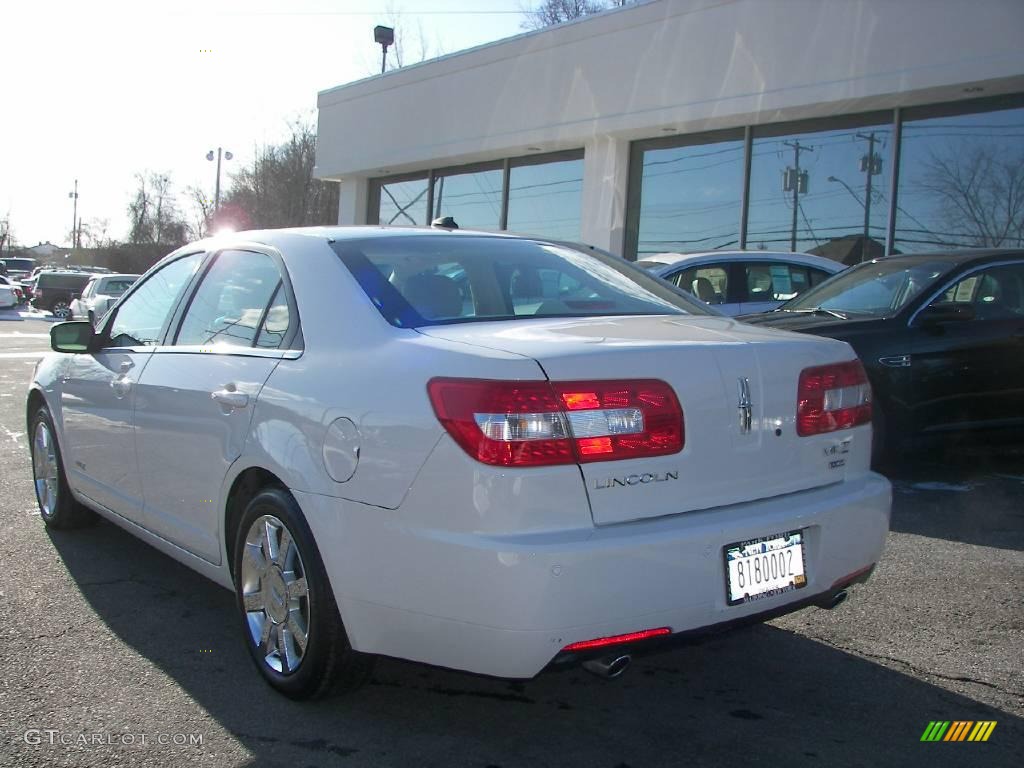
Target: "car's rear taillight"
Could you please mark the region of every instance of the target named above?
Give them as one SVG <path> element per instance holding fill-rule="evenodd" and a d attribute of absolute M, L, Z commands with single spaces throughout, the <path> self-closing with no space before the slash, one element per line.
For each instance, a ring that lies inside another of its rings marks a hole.
<path fill-rule="evenodd" d="M 664 455 L 680 452 L 684 443 L 683 413 L 673 390 L 666 382 L 654 380 L 577 381 L 567 382 L 528 381 L 522 382 L 464 379 L 434 378 L 427 385 L 434 411 L 447 431 L 470 456 L 486 464 L 505 466 L 530 466 L 580 463 Z"/>
<path fill-rule="evenodd" d="M 860 360 L 846 362 L 804 369 L 799 376 L 797 403 L 797 435 L 809 436 L 853 427 L 872 422 L 871 388 Z"/>

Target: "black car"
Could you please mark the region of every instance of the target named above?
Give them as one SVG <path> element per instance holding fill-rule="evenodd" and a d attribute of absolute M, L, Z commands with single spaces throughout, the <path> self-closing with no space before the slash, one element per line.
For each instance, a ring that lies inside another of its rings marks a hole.
<path fill-rule="evenodd" d="M 63 319 L 70 319 L 71 315 L 70 305 L 73 300 L 81 296 L 82 291 L 93 275 L 87 272 L 67 271 L 43 271 L 38 274 L 33 289 L 32 305 L 38 309 L 51 312 L 54 316 Z"/>
<path fill-rule="evenodd" d="M 1024 423 L 1024 251 L 979 250 L 892 256 L 867 262 L 841 273 L 772 312 L 741 317 L 744 322 L 831 337 L 848 342 L 862 360 L 874 392 L 875 458 L 882 465 L 916 442 L 912 438 L 981 432 L 1019 435 Z"/>

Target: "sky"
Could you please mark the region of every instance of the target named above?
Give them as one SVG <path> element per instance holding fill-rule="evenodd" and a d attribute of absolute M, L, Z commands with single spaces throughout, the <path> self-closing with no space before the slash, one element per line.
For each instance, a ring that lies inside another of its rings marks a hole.
<path fill-rule="evenodd" d="M 73 202 L 68 196 L 78 179 L 78 215 L 85 221 L 109 219 L 109 236 L 119 240 L 127 235 L 127 206 L 135 185 L 134 174 L 149 171 L 170 175 L 176 192 L 197 184 L 213 194 L 215 165 L 205 159 L 208 151 L 221 146 L 235 155 L 222 169 L 222 189 L 228 184 L 227 174 L 252 160 L 256 147 L 283 139 L 290 121 L 302 116 L 315 120 L 316 92 L 379 73 L 380 48 L 372 39 L 375 24 L 395 25 L 397 36 L 406 35 L 406 58 L 425 47 L 430 54 L 449 53 L 521 33 L 525 1 L 507 0 L 176 0 L 159 11 L 139 0 L 7 0 L 0 11 L 0 68 L 4 83 L 0 116 L 0 218 L 9 218 L 15 241 L 27 246 L 46 241 L 67 246 L 72 228 Z"/>

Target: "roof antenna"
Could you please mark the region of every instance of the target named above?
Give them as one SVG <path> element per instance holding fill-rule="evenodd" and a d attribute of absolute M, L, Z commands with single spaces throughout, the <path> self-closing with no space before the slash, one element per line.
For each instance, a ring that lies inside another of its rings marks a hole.
<path fill-rule="evenodd" d="M 439 217 L 433 220 L 431 224 L 431 228 L 447 229 L 449 230 L 460 229 L 452 216 L 445 216 L 443 217 Z"/>

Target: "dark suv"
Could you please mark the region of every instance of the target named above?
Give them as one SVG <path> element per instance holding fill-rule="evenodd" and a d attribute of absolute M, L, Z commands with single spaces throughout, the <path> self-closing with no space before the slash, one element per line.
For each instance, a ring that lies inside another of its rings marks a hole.
<path fill-rule="evenodd" d="M 39 273 L 34 286 L 32 305 L 38 309 L 51 312 L 55 317 L 62 319 L 70 319 L 71 315 L 70 305 L 73 300 L 81 296 L 82 291 L 93 275 L 86 272 L 56 271 L 44 271 Z"/>

